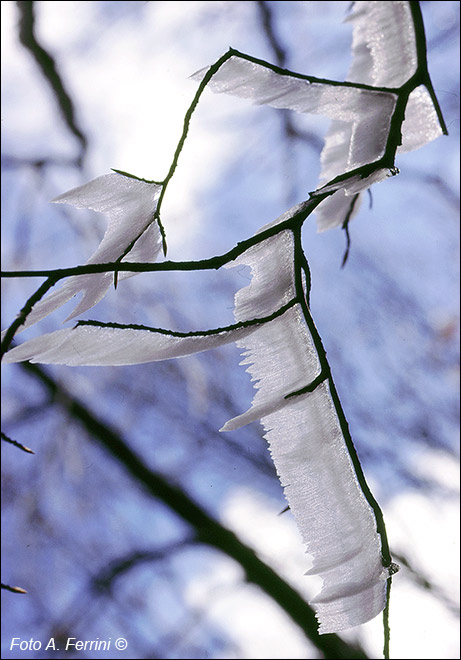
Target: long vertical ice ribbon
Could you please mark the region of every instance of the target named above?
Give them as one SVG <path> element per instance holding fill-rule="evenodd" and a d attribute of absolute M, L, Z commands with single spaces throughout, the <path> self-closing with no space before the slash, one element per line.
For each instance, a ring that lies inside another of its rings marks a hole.
<path fill-rule="evenodd" d="M 311 574 L 319 574 L 323 580 L 323 587 L 313 602 L 320 624 L 319 633 L 337 631 L 361 624 L 373 618 L 385 607 L 388 570 L 383 565 L 382 549 L 374 511 L 367 500 L 360 484 L 347 446 L 330 392 L 328 378 L 318 384 L 314 391 L 290 396 L 316 379 L 321 371 L 319 357 L 299 302 L 286 314 L 258 328 L 250 335 L 236 342 L 244 351 L 244 361 L 258 391 L 248 412 L 227 422 L 222 430 L 231 430 L 256 419 L 261 419 L 272 456 L 287 499 L 312 561 Z M 252 271 L 252 283 L 238 292 L 235 299 L 235 316 L 240 322 L 252 316 L 268 312 L 296 294 L 295 280 L 294 239 L 291 231 L 287 230 L 249 249 L 230 265 L 248 265 Z"/>

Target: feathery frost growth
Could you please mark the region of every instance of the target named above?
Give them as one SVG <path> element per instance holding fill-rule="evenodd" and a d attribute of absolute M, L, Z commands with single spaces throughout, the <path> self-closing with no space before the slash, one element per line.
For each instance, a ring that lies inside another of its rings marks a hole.
<path fill-rule="evenodd" d="M 249 99 L 254 103 L 306 113 L 322 114 L 333 120 L 325 139 L 325 145 L 321 155 L 320 183 L 330 182 L 336 177 L 370 164 L 375 164 L 373 176 L 366 176 L 366 170 L 357 174 L 352 185 L 338 186 L 337 192 L 324 202 L 316 212 L 319 231 L 339 226 L 360 206 L 347 198 L 396 173 L 393 165 L 395 150 L 407 152 L 418 148 L 440 136 L 444 129 L 440 114 L 425 86 L 419 83 L 430 84 L 425 64 L 418 55 L 421 36 L 416 34 L 419 26 L 415 22 L 415 9 L 410 2 L 353 2 L 353 10 L 348 19 L 354 26 L 352 51 L 353 59 L 346 82 L 342 83 L 289 72 L 252 57 L 240 54 L 231 56 L 209 82 L 209 88 L 216 93 L 226 93 Z M 200 81 L 208 69 L 203 69 L 192 76 Z M 401 130 L 398 144 L 394 146 L 395 135 L 390 134 L 392 128 L 394 133 Z M 392 121 L 399 118 L 398 113 L 402 114 L 399 127 L 392 127 Z M 417 83 L 411 81 L 413 77 L 422 79 Z M 404 105 L 396 113 L 396 105 Z"/>
<path fill-rule="evenodd" d="M 231 431 L 259 419 L 287 499 L 313 564 L 309 572 L 323 577 L 323 587 L 313 601 L 322 633 L 336 632 L 370 620 L 386 607 L 389 576 L 396 570 L 391 561 L 382 514 L 367 485 L 348 430 L 322 343 L 311 316 L 309 306 L 310 274 L 301 243 L 301 229 L 306 219 L 315 211 L 319 230 L 346 225 L 358 208 L 359 194 L 372 185 L 398 172 L 394 164 L 396 152 L 417 149 L 446 131 L 427 71 L 424 31 L 418 2 L 356 2 L 348 19 L 353 25 L 353 60 L 346 83 L 293 73 L 233 50 L 192 77 L 200 83 L 190 114 L 205 89 L 237 95 L 255 103 L 302 112 L 319 113 L 332 119 L 321 158 L 320 185 L 309 197 L 221 257 L 210 261 L 210 268 L 246 265 L 251 268 L 252 282 L 235 295 L 235 325 L 198 332 L 181 333 L 157 328 L 80 320 L 76 326 L 30 340 L 6 352 L 5 362 L 29 361 L 73 365 L 127 365 L 183 356 L 237 341 L 257 391 L 248 411 L 227 422 L 221 430 Z M 31 326 L 82 290 L 84 296 L 69 319 L 79 315 L 101 300 L 113 280 L 117 261 L 152 262 L 158 257 L 162 241 L 159 208 L 172 173 L 162 183 L 149 183 L 119 172 L 98 178 L 53 200 L 107 213 L 109 222 L 105 237 L 88 264 L 113 262 L 106 272 L 75 274 L 60 289 L 35 305 L 22 327 Z M 170 173 L 174 172 L 189 126 L 189 115 Z"/>
<path fill-rule="evenodd" d="M 69 204 L 80 209 L 88 209 L 104 213 L 109 221 L 103 238 L 98 248 L 86 263 L 91 264 L 111 263 L 115 261 L 134 262 L 154 262 L 161 251 L 162 239 L 158 224 L 152 222 L 160 193 L 160 185 L 120 174 L 112 173 L 97 178 L 88 183 L 73 189 L 53 199 L 54 203 Z M 39 321 L 63 305 L 78 293 L 83 292 L 81 300 L 66 320 L 70 320 L 83 313 L 95 305 L 103 298 L 114 279 L 112 272 L 69 277 L 62 287 L 35 305 L 21 329 L 22 330 Z M 119 274 L 119 279 L 130 277 L 134 273 L 124 272 Z"/>

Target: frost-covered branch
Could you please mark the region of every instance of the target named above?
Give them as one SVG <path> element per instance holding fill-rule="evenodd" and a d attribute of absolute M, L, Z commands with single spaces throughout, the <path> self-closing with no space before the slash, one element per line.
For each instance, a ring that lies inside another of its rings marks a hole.
<path fill-rule="evenodd" d="M 7 273 L 3 276 L 40 276 L 48 278 L 29 300 L 3 337 L 2 352 L 8 349 L 15 332 L 36 323 L 82 291 L 83 297 L 66 321 L 87 311 L 103 298 L 111 283 L 139 272 L 167 270 L 201 270 L 244 265 L 251 268 L 251 283 L 235 294 L 235 324 L 201 331 L 182 332 L 136 325 L 80 320 L 75 326 L 32 339 L 6 353 L 5 362 L 25 361 L 72 365 L 123 365 L 180 357 L 233 342 L 244 351 L 244 360 L 257 390 L 249 410 L 228 421 L 221 430 L 230 431 L 260 419 L 283 489 L 313 563 L 308 573 L 321 575 L 324 586 L 313 600 L 322 633 L 333 633 L 365 622 L 385 610 L 385 657 L 388 653 L 388 606 L 391 575 L 397 570 L 391 559 L 382 512 L 366 482 L 332 377 L 325 350 L 309 309 L 310 271 L 300 240 L 303 223 L 315 210 L 320 231 L 339 226 L 345 229 L 349 247 L 348 223 L 359 208 L 361 192 L 397 173 L 396 154 L 418 148 L 446 132 L 427 69 L 425 35 L 418 2 L 356 2 L 349 19 L 354 23 L 353 60 L 347 80 L 342 82 L 295 73 L 231 48 L 212 65 L 191 76 L 200 84 L 185 116 L 182 132 L 167 174 L 163 181 L 151 181 L 117 170 L 57 197 L 54 201 L 103 212 L 109 219 L 103 240 L 86 265 L 71 269 Z M 284 110 L 325 115 L 332 120 L 322 153 L 320 183 L 306 199 L 224 254 L 201 261 L 153 263 L 166 248 L 166 233 L 160 209 L 185 144 L 194 111 L 205 89 L 234 95 Z M 226 544 L 220 548 L 232 556 L 233 534 L 225 531 Z M 62 278 L 68 278 L 62 287 L 43 299 L 46 291 Z M 139 460 L 125 452 L 120 449 L 130 465 Z M 93 419 L 89 426 L 100 431 Z M 170 492 L 164 484 L 159 492 Z"/>

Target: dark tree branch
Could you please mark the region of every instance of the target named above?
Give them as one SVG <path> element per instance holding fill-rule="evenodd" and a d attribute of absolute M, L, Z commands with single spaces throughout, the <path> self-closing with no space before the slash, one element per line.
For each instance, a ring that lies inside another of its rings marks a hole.
<path fill-rule="evenodd" d="M 7 591 L 17 594 L 27 594 L 27 591 L 23 589 L 20 587 L 13 587 L 9 585 L 2 583 L 1 584 L 1 589 Z"/>
<path fill-rule="evenodd" d="M 1 355 L 3 356 L 4 353 L 9 347 L 17 330 L 26 320 L 33 307 L 58 280 L 52 276 L 44 282 L 26 302 L 26 303 L 16 318 L 6 331 L 1 344 Z"/>
<path fill-rule="evenodd" d="M 35 31 L 35 2 L 28 0 L 20 0 L 16 2 L 19 12 L 19 39 L 24 48 L 29 51 L 52 90 L 62 116 L 69 130 L 77 139 L 80 145 L 80 153 L 77 164 L 81 165 L 87 149 L 88 140 L 77 121 L 74 104 L 59 72 L 54 59 L 37 39 Z"/>
<path fill-rule="evenodd" d="M 276 33 L 274 25 L 274 15 L 270 3 L 264 0 L 256 0 L 256 4 L 261 18 L 262 29 L 271 48 L 274 54 L 277 65 L 281 68 L 285 67 L 287 60 L 287 53 Z M 296 126 L 293 120 L 293 113 L 288 110 L 276 110 L 282 119 L 284 132 L 289 141 L 296 140 L 302 141 L 306 143 L 319 154 L 321 150 L 324 141 L 312 132 L 303 130 Z"/>
<path fill-rule="evenodd" d="M 446 607 L 457 616 L 459 616 L 460 610 L 459 606 L 451 600 L 443 590 L 432 582 L 418 569 L 410 562 L 406 556 L 397 553 L 393 553 L 394 558 L 403 566 L 407 569 L 410 577 L 418 586 L 428 591 L 432 592 L 435 597 Z"/>
<path fill-rule="evenodd" d="M 166 547 L 159 549 L 148 551 L 140 551 L 132 552 L 125 556 L 113 561 L 102 571 L 91 579 L 91 584 L 93 590 L 100 591 L 110 591 L 115 580 L 122 575 L 140 564 L 161 561 L 168 558 L 177 551 L 196 543 L 195 537 L 191 536 L 180 541 L 174 542 Z"/>
<path fill-rule="evenodd" d="M 1 434 L 1 439 L 6 442 L 13 445 L 14 446 L 27 453 L 34 454 L 36 453 L 33 450 L 26 446 L 10 438 L 2 431 Z"/>
<path fill-rule="evenodd" d="M 355 206 L 360 196 L 359 194 L 355 194 L 352 198 L 348 211 L 342 225 L 342 229 L 345 231 L 346 237 L 346 248 L 344 253 L 342 262 L 341 267 L 343 268 L 347 261 L 349 255 L 351 244 L 350 234 L 349 229 L 349 223 Z"/>
<path fill-rule="evenodd" d="M 21 168 L 26 167 L 30 167 L 38 170 L 42 170 L 47 167 L 60 167 L 65 168 L 67 167 L 74 168 L 79 166 L 79 160 L 70 158 L 63 156 L 46 156 L 39 158 L 17 156 L 10 154 L 2 154 L 1 159 L 2 167 L 9 169 Z"/>
<path fill-rule="evenodd" d="M 75 327 L 88 326 L 104 328 L 127 329 L 141 330 L 172 337 L 184 338 L 187 337 L 200 337 L 214 335 L 254 326 L 256 327 L 269 322 L 283 315 L 297 303 L 297 299 L 294 298 L 271 314 L 264 317 L 258 317 L 239 322 L 229 325 L 201 331 L 192 331 L 184 332 L 168 330 L 163 328 L 155 328 L 148 326 L 136 324 L 124 324 L 112 322 L 103 322 L 92 320 L 78 321 Z"/>
<path fill-rule="evenodd" d="M 256 3 L 260 14 L 263 30 L 268 41 L 274 53 L 278 67 L 285 67 L 287 60 L 287 54 L 285 49 L 280 42 L 275 32 L 273 14 L 269 2 L 262 0 L 257 0 Z"/>

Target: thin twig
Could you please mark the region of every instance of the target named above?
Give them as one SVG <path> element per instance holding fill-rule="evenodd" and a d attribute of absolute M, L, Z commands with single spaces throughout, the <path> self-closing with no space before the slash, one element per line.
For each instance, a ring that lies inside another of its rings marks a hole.
<path fill-rule="evenodd" d="M 15 586 L 13 587 L 9 585 L 2 583 L 1 584 L 1 589 L 4 590 L 17 594 L 27 594 L 26 590 L 20 587 Z"/>
<path fill-rule="evenodd" d="M 10 438 L 2 431 L 1 434 L 1 439 L 6 442 L 29 454 L 36 454 L 33 450 L 26 446 Z"/>
<path fill-rule="evenodd" d="M 1 356 L 3 357 L 4 353 L 8 350 L 15 334 L 19 327 L 24 324 L 33 307 L 47 292 L 58 280 L 56 277 L 50 276 L 34 293 L 27 301 L 16 318 L 6 331 L 2 341 L 1 342 Z"/>

